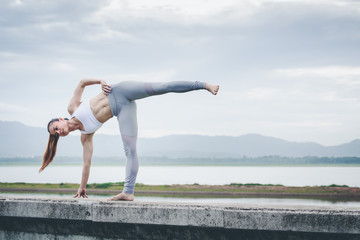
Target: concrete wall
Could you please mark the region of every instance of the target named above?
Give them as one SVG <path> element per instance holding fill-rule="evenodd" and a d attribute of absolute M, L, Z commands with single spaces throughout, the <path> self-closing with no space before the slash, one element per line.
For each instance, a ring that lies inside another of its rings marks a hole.
<path fill-rule="evenodd" d="M 298 207 L 212 204 L 190 204 L 135 202 L 109 202 L 85 200 L 31 198 L 0 198 L 0 239 L 154 239 L 302 239 L 360 239 L 360 208 L 320 207 Z"/>

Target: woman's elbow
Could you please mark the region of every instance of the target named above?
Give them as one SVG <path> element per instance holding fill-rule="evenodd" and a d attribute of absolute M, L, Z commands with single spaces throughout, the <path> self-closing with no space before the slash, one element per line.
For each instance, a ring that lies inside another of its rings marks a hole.
<path fill-rule="evenodd" d="M 84 87 L 86 86 L 86 79 L 81 79 L 79 82 L 79 86 Z"/>

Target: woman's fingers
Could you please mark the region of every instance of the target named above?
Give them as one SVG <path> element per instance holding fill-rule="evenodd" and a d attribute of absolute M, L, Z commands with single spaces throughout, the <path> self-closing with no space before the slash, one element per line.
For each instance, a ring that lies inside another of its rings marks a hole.
<path fill-rule="evenodd" d="M 102 89 L 107 96 L 110 92 L 111 94 L 111 87 L 108 85 L 104 85 L 103 84 Z"/>
<path fill-rule="evenodd" d="M 82 198 L 80 197 L 84 198 L 88 198 L 88 196 L 84 193 L 80 193 L 82 194 L 77 194 L 74 196 L 72 197 L 75 198 Z"/>
<path fill-rule="evenodd" d="M 77 192 L 75 196 L 72 197 L 74 198 L 88 198 L 87 194 L 86 193 L 85 189 L 79 188 L 79 190 Z"/>
<path fill-rule="evenodd" d="M 109 86 L 105 86 L 102 88 L 106 91 L 112 92 L 111 91 L 111 87 Z"/>

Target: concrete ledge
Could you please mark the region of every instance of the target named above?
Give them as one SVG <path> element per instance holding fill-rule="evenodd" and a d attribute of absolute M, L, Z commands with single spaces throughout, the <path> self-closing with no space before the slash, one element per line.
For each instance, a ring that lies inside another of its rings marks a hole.
<path fill-rule="evenodd" d="M 163 235 L 170 229 L 167 236 L 176 232 L 184 239 L 202 239 L 210 233 L 214 236 L 220 233 L 222 237 L 230 234 L 249 234 L 253 236 L 258 235 L 262 237 L 251 239 L 286 239 L 289 234 L 295 235 L 294 239 L 310 239 L 315 234 L 318 239 L 342 239 L 360 239 L 360 208 L 330 207 L 313 207 L 309 206 L 303 207 L 245 205 L 166 203 L 136 202 L 110 202 L 86 200 L 32 198 L 0 198 L 0 228 L 1 234 L 8 234 L 13 235 L 18 232 L 36 234 L 36 226 L 43 226 L 42 229 L 49 229 L 45 231 L 39 230 L 40 234 L 69 234 L 93 237 L 97 235 L 101 237 L 115 238 L 120 228 L 133 234 L 129 236 L 121 235 L 126 239 L 132 239 L 135 233 L 138 238 L 149 239 L 157 239 L 151 237 L 153 229 Z M 73 231 L 69 232 L 56 228 L 57 224 L 65 226 Z M 108 234 L 100 229 L 103 228 L 113 229 Z M 21 223 L 22 228 L 15 227 L 16 223 Z M 78 229 L 70 226 L 83 226 Z M 143 232 L 146 236 L 137 234 Z M 46 227 L 47 223 L 53 227 Z M 188 237 L 183 237 L 185 232 Z M 178 238 L 174 234 L 172 238 Z M 196 232 L 196 236 L 191 234 Z"/>

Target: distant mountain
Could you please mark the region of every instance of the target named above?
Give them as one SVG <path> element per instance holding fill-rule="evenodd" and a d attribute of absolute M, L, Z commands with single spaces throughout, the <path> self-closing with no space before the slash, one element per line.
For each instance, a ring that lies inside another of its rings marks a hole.
<path fill-rule="evenodd" d="M 360 140 L 357 139 L 349 143 L 328 147 L 315 143 L 309 142 L 303 143 L 291 142 L 276 138 L 264 136 L 256 134 L 249 134 L 236 137 L 224 136 L 177 135 L 172 135 L 156 138 L 140 138 L 138 141 L 138 151 L 140 156 L 157 156 L 180 157 L 244 157 L 242 156 L 255 157 L 273 155 L 289 157 L 318 156 L 319 157 L 334 157 L 353 156 L 360 157 Z M 0 157 L 25 157 L 42 155 L 45 149 L 47 143 L 48 135 L 46 128 L 30 127 L 18 122 L 14 122 L 0 121 Z M 105 157 L 124 156 L 122 144 L 120 135 L 114 136 L 110 135 L 96 134 L 94 137 L 94 156 Z M 67 156 L 76 157 L 81 156 L 82 152 L 80 140 L 79 136 L 70 135 L 59 140 L 57 156 Z"/>

